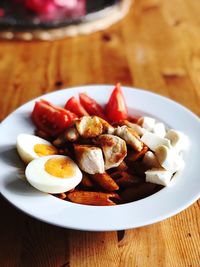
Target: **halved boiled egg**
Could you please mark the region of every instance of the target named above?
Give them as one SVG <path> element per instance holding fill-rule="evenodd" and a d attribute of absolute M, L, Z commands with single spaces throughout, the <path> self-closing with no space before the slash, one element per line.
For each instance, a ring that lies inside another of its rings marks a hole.
<path fill-rule="evenodd" d="M 41 156 L 54 155 L 58 154 L 58 152 L 56 148 L 49 142 L 41 138 L 34 135 L 26 134 L 19 134 L 17 137 L 17 145 L 16 143 L 18 153 L 23 161 L 26 163 L 28 163 L 34 159 L 41 157 Z"/>
<path fill-rule="evenodd" d="M 25 175 L 29 183 L 34 187 L 39 190 L 43 192 L 50 193 L 62 193 L 70 190 L 76 187 L 80 183 L 82 178 L 82 174 L 79 168 L 75 162 L 67 156 L 57 155 L 52 155 L 50 156 L 46 156 L 35 159 L 28 164 L 25 171 Z"/>

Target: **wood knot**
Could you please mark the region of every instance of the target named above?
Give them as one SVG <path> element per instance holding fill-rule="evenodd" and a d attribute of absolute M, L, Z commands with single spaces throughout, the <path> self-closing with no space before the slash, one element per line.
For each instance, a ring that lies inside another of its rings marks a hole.
<path fill-rule="evenodd" d="M 63 84 L 64 83 L 60 80 L 56 81 L 55 82 L 55 86 L 57 87 L 61 87 Z"/>
<path fill-rule="evenodd" d="M 111 40 L 112 39 L 110 34 L 106 33 L 105 32 L 102 36 L 102 40 L 106 42 L 110 42 Z"/>

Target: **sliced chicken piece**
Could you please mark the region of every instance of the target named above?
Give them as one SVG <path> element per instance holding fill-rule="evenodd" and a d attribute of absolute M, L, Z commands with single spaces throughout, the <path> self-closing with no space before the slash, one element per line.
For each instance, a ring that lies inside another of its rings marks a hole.
<path fill-rule="evenodd" d="M 67 145 L 68 141 L 70 142 L 74 142 L 78 140 L 79 138 L 80 137 L 75 125 L 76 124 L 70 124 L 72 125 L 68 126 L 64 133 L 61 133 L 53 142 L 53 144 L 57 147 L 61 147 L 62 149 L 62 147 Z"/>
<path fill-rule="evenodd" d="M 96 116 L 83 116 L 83 117 L 76 121 L 76 126 L 77 130 L 80 135 L 81 136 L 85 138 L 91 138 L 96 137 L 103 133 L 103 125 L 100 118 Z"/>
<path fill-rule="evenodd" d="M 72 125 L 68 127 L 65 132 L 65 137 L 68 141 L 73 142 L 77 141 L 79 137 L 79 134 L 77 130 L 75 125 Z"/>
<path fill-rule="evenodd" d="M 101 134 L 96 140 L 96 144 L 100 146 L 103 151 L 105 163 L 105 170 L 119 166 L 120 164 L 126 156 L 127 154 L 127 149 L 125 141 L 117 136 L 112 135 L 108 134 Z"/>
<path fill-rule="evenodd" d="M 126 125 L 128 127 L 134 130 L 140 137 L 144 134 L 145 130 L 144 128 L 143 128 L 139 125 L 135 123 L 133 123 L 127 120 L 123 120 L 122 122 L 121 120 L 120 126 Z"/>
<path fill-rule="evenodd" d="M 104 163 L 103 154 L 101 149 L 97 147 L 88 145 L 83 145 L 75 144 L 74 146 L 74 150 L 77 161 L 80 168 L 82 170 L 89 174 L 104 173 L 105 171 Z"/>
<path fill-rule="evenodd" d="M 99 118 L 102 124 L 103 128 L 103 133 L 112 134 L 114 133 L 115 129 L 112 125 L 111 125 L 105 120 L 101 118 Z"/>
<path fill-rule="evenodd" d="M 143 143 L 140 139 L 137 133 L 132 129 L 126 126 L 118 126 L 115 130 L 115 134 L 125 140 L 127 144 L 131 146 L 134 150 L 139 151 L 141 151 L 143 148 Z"/>

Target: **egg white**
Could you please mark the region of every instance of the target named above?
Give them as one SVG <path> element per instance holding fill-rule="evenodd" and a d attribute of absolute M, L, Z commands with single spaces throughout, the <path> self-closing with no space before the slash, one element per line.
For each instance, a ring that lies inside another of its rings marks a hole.
<path fill-rule="evenodd" d="M 39 190 L 43 192 L 56 194 L 57 193 L 61 193 L 66 192 L 74 188 L 81 182 L 82 178 L 82 173 L 76 163 L 68 157 L 60 155 L 52 155 L 50 156 L 46 156 L 35 159 L 30 162 L 26 168 L 25 173 L 28 182 L 34 187 Z M 53 158 L 67 158 L 70 162 L 71 166 L 73 167 L 74 171 L 75 174 L 71 177 L 63 178 L 59 178 L 52 175 L 45 171 L 45 164 L 48 160 Z"/>
<path fill-rule="evenodd" d="M 37 144 L 43 144 L 51 146 L 53 146 L 50 142 L 46 141 L 46 140 L 34 135 L 26 134 L 22 133 L 17 136 L 17 140 L 16 145 L 18 153 L 22 160 L 27 164 L 34 159 L 39 158 L 39 156 L 34 150 L 34 146 Z"/>

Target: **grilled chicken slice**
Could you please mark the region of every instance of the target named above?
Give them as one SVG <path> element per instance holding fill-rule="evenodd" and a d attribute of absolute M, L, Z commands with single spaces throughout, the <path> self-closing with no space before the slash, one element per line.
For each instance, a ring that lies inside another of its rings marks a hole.
<path fill-rule="evenodd" d="M 91 138 L 96 137 L 103 133 L 103 125 L 100 118 L 96 116 L 83 116 L 83 117 L 76 121 L 76 127 L 79 134 L 84 138 Z"/>
<path fill-rule="evenodd" d="M 137 133 L 132 129 L 126 126 L 118 126 L 115 130 L 115 134 L 125 140 L 127 144 L 131 146 L 134 150 L 139 151 L 141 151 L 143 148 L 143 143 L 140 139 Z"/>
<path fill-rule="evenodd" d="M 103 155 L 102 150 L 98 147 L 93 146 L 89 145 L 83 145 L 75 144 L 74 146 L 74 150 L 77 161 L 79 166 L 82 171 L 84 171 L 89 174 L 104 173 L 105 171 Z"/>
<path fill-rule="evenodd" d="M 65 137 L 68 141 L 73 142 L 77 141 L 79 137 L 79 134 L 77 130 L 75 125 L 72 125 L 68 127 L 65 132 Z"/>
<path fill-rule="evenodd" d="M 105 164 L 105 168 L 106 170 L 111 168 L 119 166 L 127 154 L 127 149 L 125 141 L 117 136 L 108 134 L 102 134 L 95 140 L 96 144 L 100 146 L 103 152 L 104 156 Z"/>
<path fill-rule="evenodd" d="M 103 133 L 107 133 L 112 134 L 114 131 L 114 127 L 110 125 L 107 121 L 97 116 L 84 116 L 78 120 L 76 120 L 76 127 L 78 132 L 82 137 L 87 138 L 92 138 L 98 136 Z"/>
<path fill-rule="evenodd" d="M 145 130 L 144 128 L 143 128 L 139 125 L 135 123 L 133 123 L 127 120 L 124 120 L 120 122 L 120 126 L 126 125 L 128 127 L 134 130 L 140 137 L 144 134 Z"/>
<path fill-rule="evenodd" d="M 80 137 L 78 132 L 74 123 L 67 127 L 67 128 L 64 133 L 61 133 L 53 142 L 53 144 L 57 147 L 61 147 L 61 148 L 66 145 L 67 145 L 68 141 L 70 142 L 74 142 L 78 140 L 79 138 Z"/>
<path fill-rule="evenodd" d="M 103 133 L 112 134 L 114 133 L 115 129 L 112 125 L 111 125 L 105 120 L 101 118 L 99 118 L 102 124 L 103 128 Z"/>

